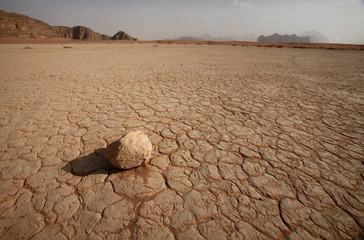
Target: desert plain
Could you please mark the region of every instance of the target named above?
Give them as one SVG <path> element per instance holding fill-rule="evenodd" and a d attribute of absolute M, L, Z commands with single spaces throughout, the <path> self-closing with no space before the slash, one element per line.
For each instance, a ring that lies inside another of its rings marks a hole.
<path fill-rule="evenodd" d="M 46 44 L 0 44 L 0 239 L 202 239 L 359 239 L 364 227 L 364 51 L 279 48 L 261 48 L 250 46 L 138 43 L 82 43 Z M 153 145 L 152 157 L 149 165 L 126 171 L 115 169 L 103 158 L 102 150 L 129 130 L 141 130 L 149 136 Z"/>

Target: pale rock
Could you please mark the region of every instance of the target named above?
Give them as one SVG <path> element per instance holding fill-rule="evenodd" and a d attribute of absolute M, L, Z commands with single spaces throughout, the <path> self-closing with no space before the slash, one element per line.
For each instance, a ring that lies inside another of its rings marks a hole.
<path fill-rule="evenodd" d="M 122 169 L 129 169 L 140 166 L 149 162 L 151 156 L 152 148 L 152 144 L 150 140 L 146 134 L 141 131 L 131 131 L 123 136 L 115 142 L 110 145 L 104 153 L 105 158 L 115 167 Z"/>

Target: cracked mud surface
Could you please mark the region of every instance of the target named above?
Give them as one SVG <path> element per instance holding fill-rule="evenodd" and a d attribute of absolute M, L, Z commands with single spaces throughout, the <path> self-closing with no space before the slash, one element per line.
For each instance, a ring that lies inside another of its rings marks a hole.
<path fill-rule="evenodd" d="M 0 109 L 0 239 L 249 239 L 350 239 L 359 237 L 364 225 L 364 56 L 363 52 L 286 49 L 267 49 L 232 46 L 125 44 L 75 44 L 69 50 L 58 44 L 32 45 L 32 49 L 25 50 L 23 45 L 0 45 Z M 108 164 L 102 156 L 102 149 L 117 139 L 126 131 L 136 128 L 147 133 L 153 144 L 151 166 L 120 172 Z"/>

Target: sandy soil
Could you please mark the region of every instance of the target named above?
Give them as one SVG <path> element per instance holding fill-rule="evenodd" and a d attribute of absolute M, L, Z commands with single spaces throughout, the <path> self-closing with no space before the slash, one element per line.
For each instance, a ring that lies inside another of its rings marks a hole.
<path fill-rule="evenodd" d="M 364 51 L 339 51 L 211 45 L 143 44 L 63 44 L 0 44 L 0 239 L 296 239 L 350 239 L 359 237 L 364 225 L 364 67 Z M 106 162 L 100 151 L 130 129 L 140 129 L 149 135 L 154 147 L 150 166 L 128 171 L 118 171 Z"/>

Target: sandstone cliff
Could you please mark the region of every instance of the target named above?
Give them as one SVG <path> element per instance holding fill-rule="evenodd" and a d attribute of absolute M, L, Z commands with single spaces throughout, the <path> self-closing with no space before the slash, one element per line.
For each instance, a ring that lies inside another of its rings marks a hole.
<path fill-rule="evenodd" d="M 0 11 L 0 37 L 9 37 L 28 38 L 37 39 L 48 38 L 52 38 L 59 37 L 56 31 L 49 25 L 41 21 L 31 18 L 27 16 L 15 13 L 8 13 L 4 11 Z"/>
<path fill-rule="evenodd" d="M 110 38 L 113 40 L 132 40 L 134 41 L 138 39 L 136 38 L 134 38 L 129 35 L 126 33 L 122 31 L 117 32 L 113 37 Z"/>
<path fill-rule="evenodd" d="M 0 38 L 12 38 L 35 39 L 60 38 L 64 38 L 82 40 L 108 40 L 112 39 L 119 40 L 136 40 L 136 39 L 121 31 L 115 34 L 113 38 L 107 35 L 95 32 L 89 28 L 82 26 L 69 27 L 63 26 L 51 26 L 48 24 L 39 20 L 31 18 L 27 16 L 21 14 L 15 13 L 10 13 L 0 10 Z"/>

